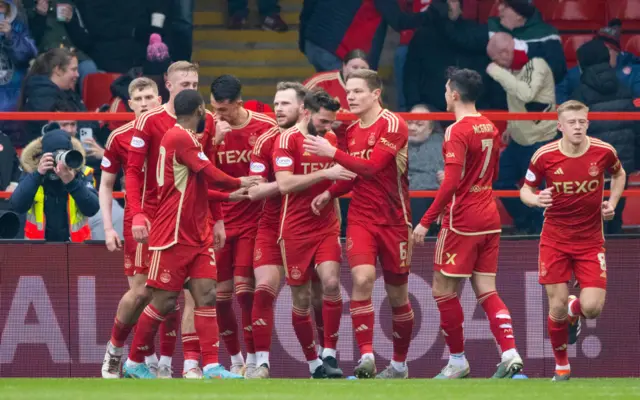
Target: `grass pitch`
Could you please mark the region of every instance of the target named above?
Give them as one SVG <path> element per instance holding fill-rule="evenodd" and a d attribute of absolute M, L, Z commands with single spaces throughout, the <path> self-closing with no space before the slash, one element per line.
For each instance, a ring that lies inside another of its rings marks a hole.
<path fill-rule="evenodd" d="M 264 399 L 291 400 L 344 400 L 435 399 L 485 399 L 490 400 L 507 399 L 512 400 L 523 399 L 548 400 L 555 399 L 640 399 L 640 379 L 626 379 L 574 379 L 568 382 L 554 383 L 547 379 L 507 380 L 468 379 L 455 381 L 438 381 L 422 379 L 413 379 L 401 381 L 350 381 L 344 380 L 318 381 L 303 379 L 280 379 L 257 381 L 187 381 L 179 379 L 146 381 L 125 380 L 109 381 L 98 379 L 0 379 L 0 400 L 74 400 L 78 399 L 141 400 L 153 399 L 158 400 L 235 399 L 241 400 Z"/>

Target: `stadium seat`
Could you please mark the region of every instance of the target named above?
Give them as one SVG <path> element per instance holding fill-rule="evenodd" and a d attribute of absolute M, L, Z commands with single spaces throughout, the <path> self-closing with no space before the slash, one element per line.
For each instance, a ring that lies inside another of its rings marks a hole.
<path fill-rule="evenodd" d="M 640 56 L 640 35 L 622 35 L 621 42 L 621 46 L 623 51 L 631 53 Z"/>
<path fill-rule="evenodd" d="M 477 13 L 479 22 L 486 23 L 489 17 L 494 16 L 498 16 L 498 10 L 499 0 L 479 0 L 477 6 Z"/>
<path fill-rule="evenodd" d="M 94 73 L 86 76 L 84 81 L 82 97 L 86 107 L 89 111 L 93 111 L 105 104 L 109 104 L 111 100 L 112 96 L 110 89 L 110 84 L 122 74 L 115 73 Z"/>
<path fill-rule="evenodd" d="M 576 52 L 579 47 L 586 42 L 592 39 L 595 36 L 591 34 L 579 34 L 577 35 L 562 35 L 562 40 L 565 57 L 567 62 L 568 68 L 572 68 L 577 65 L 577 57 Z"/>
<path fill-rule="evenodd" d="M 560 30 L 596 30 L 606 25 L 606 9 L 604 0 L 535 0 L 535 4 L 541 13 L 545 21 L 551 24 Z"/>
<path fill-rule="evenodd" d="M 607 0 L 607 18 L 610 20 L 616 18 L 621 19 L 623 29 L 627 31 L 630 30 L 640 30 L 640 0 Z"/>

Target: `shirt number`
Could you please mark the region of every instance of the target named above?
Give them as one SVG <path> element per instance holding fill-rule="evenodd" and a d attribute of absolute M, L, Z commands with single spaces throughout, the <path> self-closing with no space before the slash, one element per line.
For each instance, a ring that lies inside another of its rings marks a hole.
<path fill-rule="evenodd" d="M 485 174 L 489 164 L 491 157 L 493 145 L 493 139 L 484 139 L 481 141 L 482 147 L 482 152 L 486 151 L 486 152 L 482 169 L 479 176 L 479 179 L 483 178 Z"/>
<path fill-rule="evenodd" d="M 163 186 L 164 182 L 164 172 L 165 166 L 166 150 L 162 145 L 159 150 L 159 156 L 156 171 L 156 176 L 157 184 L 159 187 Z"/>

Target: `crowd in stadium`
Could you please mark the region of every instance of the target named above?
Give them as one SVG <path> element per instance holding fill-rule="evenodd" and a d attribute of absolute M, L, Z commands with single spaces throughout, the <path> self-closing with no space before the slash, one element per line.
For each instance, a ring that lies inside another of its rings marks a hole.
<path fill-rule="evenodd" d="M 119 377 L 123 362 L 125 375 L 138 378 L 172 375 L 170 364 L 148 353 L 155 333 L 175 331 L 179 322 L 176 299 L 187 277 L 191 320 L 182 326 L 185 349 L 185 377 L 269 378 L 268 346 L 257 342 L 271 339 L 270 333 L 256 334 L 271 310 L 257 310 L 256 304 L 272 304 L 281 277 L 250 270 L 268 252 L 243 255 L 243 248 L 254 246 L 242 230 L 248 220 L 263 222 L 254 201 L 271 201 L 275 193 L 293 204 L 306 202 L 323 221 L 288 225 L 275 252 L 282 256 L 293 297 L 293 323 L 313 377 L 342 377 L 334 349 L 342 304 L 336 274 L 340 259 L 339 237 L 358 228 L 378 242 L 382 267 L 394 256 L 402 262 L 383 271 L 393 312 L 394 358 L 378 378 L 407 378 L 406 360 L 413 321 L 405 271 L 410 261 L 409 238 L 399 250 L 384 247 L 412 226 L 414 239 L 439 234 L 436 218 L 447 203 L 442 199 L 409 199 L 402 196 L 403 189 L 452 191 L 451 170 L 461 182 L 470 173 L 479 173 L 479 181 L 468 192 L 483 192 L 486 188 L 514 190 L 542 185 L 541 179 L 561 138 L 557 120 L 511 120 L 499 126 L 498 141 L 483 135 L 479 154 L 488 148 L 486 162 L 474 171 L 446 160 L 460 156 L 448 141 L 463 126 L 477 134 L 494 134 L 494 125 L 474 110 L 507 110 L 513 112 L 550 112 L 564 103 L 566 116 L 592 111 L 633 112 L 640 94 L 640 57 L 625 48 L 625 21 L 616 14 L 599 26 L 555 26 L 550 2 L 529 0 L 412 0 L 388 1 L 304 0 L 299 23 L 299 48 L 318 72 L 303 82 L 281 82 L 271 105 L 242 97 L 242 83 L 232 75 L 216 77 L 202 103 L 198 85 L 198 67 L 192 63 L 193 1 L 47 0 L 0 0 L 0 111 L 88 112 L 85 101 L 94 89 L 88 84 L 93 75 L 104 72 L 120 74 L 110 84 L 111 100 L 97 112 L 136 112 L 136 121 L 0 121 L 0 190 L 13 193 L 0 209 L 15 213 L 20 224 L 4 237 L 79 242 L 104 239 L 113 251 L 123 239 L 131 289 L 121 300 L 103 365 L 103 377 Z M 454 259 L 443 247 L 435 257 L 443 278 L 433 290 L 441 315 L 455 315 L 440 321 L 453 357 L 439 376 L 445 379 L 468 376 L 469 366 L 462 350 L 462 310 L 455 295 L 456 278 L 473 276 L 477 299 L 486 311 L 503 356 L 495 377 L 511 377 L 522 369 L 507 309 L 495 292 L 495 269 L 451 270 Z M 604 188 L 597 180 L 563 187 L 564 193 L 608 189 L 621 193 L 640 160 L 640 126 L 637 121 L 592 121 L 588 128 L 594 160 L 588 173 L 593 177 L 608 173 Z M 596 318 L 604 302 L 604 285 L 596 276 L 582 277 L 581 286 L 589 295 L 570 301 L 553 302 L 567 293 L 550 291 L 550 337 L 565 348 L 556 350 L 556 380 L 569 379 L 566 343 L 575 343 L 581 317 Z M 369 327 L 373 322 L 371 270 L 355 270 L 351 313 L 362 358 L 354 374 L 364 379 L 377 375 Z M 537 197 L 505 198 L 500 201 L 517 234 L 540 234 L 547 191 Z M 407 189 L 399 181 L 388 183 L 391 193 L 377 193 L 395 205 L 393 210 L 378 209 L 370 189 L 366 201 L 355 195 L 359 186 L 329 182 L 387 178 L 383 168 L 393 157 L 396 175 L 407 175 Z M 385 104 L 383 83 L 377 74 L 388 28 L 400 33 L 400 44 L 395 50 L 393 82 L 396 104 Z M 381 139 L 372 135 L 367 142 L 370 148 L 378 141 L 390 148 L 359 164 L 351 135 L 369 136 L 368 129 L 386 130 Z M 217 277 L 203 271 L 209 245 L 193 256 L 183 246 L 204 246 L 204 233 L 233 247 L 216 252 Z M 279 15 L 278 1 L 259 1 L 261 28 L 281 33 L 290 29 Z M 623 233 L 624 197 L 602 206 L 606 233 Z M 500 221 L 460 222 L 451 211 L 451 231 L 446 223 L 439 237 L 458 234 L 452 222 L 486 236 L 500 231 Z M 232 358 L 230 371 L 223 369 L 210 349 L 218 344 L 201 332 L 215 325 Z M 401 120 L 393 111 L 420 113 L 451 111 L 464 117 L 457 121 Z M 228 29 L 247 29 L 247 6 L 240 1 L 229 1 Z M 242 358 L 231 301 L 234 291 L 240 306 L 246 346 L 256 349 Z M 183 206 L 190 210 L 186 221 L 216 221 L 210 229 L 192 227 L 196 240 L 177 228 Z M 177 265 L 191 259 L 193 268 L 182 275 L 162 269 L 170 258 L 160 259 L 160 252 L 175 245 L 170 261 Z M 559 29 L 588 36 L 569 58 Z M 296 239 L 321 234 L 313 259 L 300 256 L 310 250 Z M 359 126 L 334 120 L 338 111 L 352 111 L 362 120 Z M 310 314 L 312 308 L 318 329 L 328 347 L 316 349 Z M 247 132 L 248 149 L 234 148 L 232 131 Z M 366 222 L 383 225 L 390 220 L 401 221 L 392 229 L 372 233 Z M 368 266 L 377 262 L 358 254 L 349 257 L 349 264 Z M 286 268 L 286 260 L 297 265 L 317 264 L 314 284 L 307 268 Z M 137 321 L 129 358 L 124 362 L 123 346 Z M 171 168 L 173 193 L 164 186 L 165 168 Z M 152 179 L 159 200 L 144 199 Z M 302 154 L 316 157 L 307 164 L 291 165 Z M 148 260 L 139 244 L 148 242 L 154 258 Z M 498 245 L 488 240 L 474 244 L 487 251 Z M 111 197 L 114 191 L 126 191 L 128 202 Z M 212 208 L 185 193 L 209 198 Z M 238 165 L 250 160 L 252 177 Z M 605 272 L 605 253 L 594 254 Z M 202 357 L 203 370 L 186 356 Z M 541 284 L 557 284 L 553 277 L 542 276 Z M 291 103 L 300 107 L 299 115 L 288 114 Z M 380 115 L 363 127 L 372 109 Z M 354 189 L 352 201 L 336 199 Z M 488 21 L 478 14 L 490 4 Z M 219 189 L 205 191 L 208 184 L 219 183 Z M 275 120 L 261 113 L 275 109 Z M 397 139 L 406 127 L 408 141 Z M 315 177 L 302 183 L 297 174 Z M 568 166 L 555 173 L 571 175 Z M 209 280 L 218 280 L 217 290 L 209 286 Z M 258 160 L 265 147 L 272 153 Z M 233 261 L 236 270 L 223 269 Z M 154 287 L 153 297 L 143 285 Z M 264 169 L 273 161 L 270 176 Z M 150 203 L 156 216 L 149 218 Z"/>

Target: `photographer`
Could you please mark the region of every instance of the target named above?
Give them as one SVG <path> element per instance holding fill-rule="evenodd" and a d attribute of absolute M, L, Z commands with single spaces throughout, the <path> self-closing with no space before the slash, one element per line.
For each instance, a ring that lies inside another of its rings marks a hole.
<path fill-rule="evenodd" d="M 71 137 L 64 130 L 56 129 L 46 133 L 44 136 L 33 141 L 23 150 L 21 157 L 22 166 L 25 173 L 10 199 L 11 208 L 18 213 L 27 213 L 27 221 L 25 227 L 25 239 L 44 239 L 48 241 L 63 241 L 82 242 L 91 238 L 88 217 L 95 215 L 99 209 L 99 202 L 97 193 L 93 186 L 93 170 L 84 165 L 84 150 L 80 141 Z"/>

